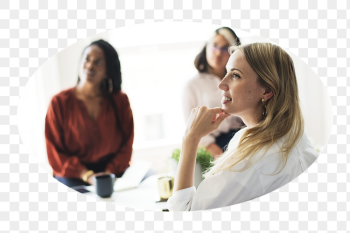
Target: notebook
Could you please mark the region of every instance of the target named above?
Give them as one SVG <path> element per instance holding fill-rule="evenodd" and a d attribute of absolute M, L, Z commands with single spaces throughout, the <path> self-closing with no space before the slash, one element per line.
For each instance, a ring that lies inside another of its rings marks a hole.
<path fill-rule="evenodd" d="M 151 162 L 143 160 L 137 160 L 132 162 L 130 166 L 125 172 L 122 177 L 117 179 L 114 185 L 114 191 L 120 191 L 130 189 L 137 188 L 146 174 L 149 170 L 152 164 Z"/>

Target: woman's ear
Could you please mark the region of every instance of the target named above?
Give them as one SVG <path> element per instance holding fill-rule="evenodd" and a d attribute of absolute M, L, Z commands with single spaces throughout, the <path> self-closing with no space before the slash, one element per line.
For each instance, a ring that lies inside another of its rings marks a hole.
<path fill-rule="evenodd" d="M 263 95 L 266 102 L 268 100 L 273 96 L 273 92 L 268 88 L 267 89 L 266 87 L 265 92 Z"/>

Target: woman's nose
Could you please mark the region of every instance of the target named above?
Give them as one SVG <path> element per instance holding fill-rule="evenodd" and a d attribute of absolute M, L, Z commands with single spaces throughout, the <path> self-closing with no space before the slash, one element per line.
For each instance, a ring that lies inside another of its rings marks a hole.
<path fill-rule="evenodd" d="M 218 88 L 221 90 L 227 91 L 228 89 L 228 87 L 224 81 L 225 79 L 226 78 L 222 79 L 222 81 L 218 84 Z"/>
<path fill-rule="evenodd" d="M 220 48 L 216 48 L 214 52 L 217 56 L 219 56 L 223 53 L 222 52 Z"/>
<path fill-rule="evenodd" d="M 85 63 L 85 67 L 88 69 L 92 69 L 93 65 L 93 62 L 88 61 L 86 62 Z"/>

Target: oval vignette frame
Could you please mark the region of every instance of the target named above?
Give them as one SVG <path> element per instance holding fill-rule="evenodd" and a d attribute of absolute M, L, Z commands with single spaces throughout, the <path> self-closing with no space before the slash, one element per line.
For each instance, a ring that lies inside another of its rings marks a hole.
<path fill-rule="evenodd" d="M 129 95 L 135 122 L 141 122 L 138 118 L 141 111 L 135 97 L 137 93 L 132 93 L 131 83 L 136 83 L 147 86 L 147 82 L 140 79 L 130 80 L 132 67 L 140 65 L 140 62 L 132 63 L 138 57 L 152 56 L 152 54 L 177 54 L 175 58 L 181 57 L 179 51 L 190 50 L 193 57 L 184 58 L 184 70 L 190 71 L 189 65 L 192 66 L 195 55 L 194 51 L 203 46 L 205 42 L 219 25 L 181 22 L 177 23 L 149 23 L 118 28 L 94 35 L 74 43 L 48 59 L 44 64 L 39 67 L 29 80 L 21 94 L 17 113 L 19 134 L 31 157 L 36 157 L 40 166 L 50 174 L 50 170 L 45 156 L 43 123 L 50 97 L 62 90 L 74 85 L 76 81 L 74 75 L 78 69 L 78 61 L 84 47 L 92 41 L 99 39 L 106 39 L 115 47 L 120 57 L 123 79 L 123 90 Z M 305 129 L 313 146 L 321 153 L 328 141 L 332 126 L 331 101 L 325 87 L 312 69 L 304 62 L 287 49 L 283 48 L 290 54 L 294 62 L 297 75 L 300 98 L 305 121 Z M 238 29 L 234 29 L 243 43 L 260 42 L 266 42 L 275 43 L 263 38 Z M 142 152 L 150 153 L 140 137 L 134 146 L 134 150 L 139 151 L 136 155 L 141 156 Z M 162 85 L 164 89 L 168 89 L 157 72 L 154 73 L 158 80 L 149 82 Z M 185 73 L 181 84 L 176 84 L 175 87 L 181 87 L 184 80 L 191 78 L 191 73 Z M 164 67 L 169 67 L 165 58 L 158 60 Z M 39 75 L 49 71 L 52 76 L 43 78 Z M 131 208 L 146 210 L 151 209 L 134 206 L 123 206 Z M 97 198 L 96 201 L 112 201 Z M 175 136 L 180 136 L 181 126 L 179 130 Z M 183 59 L 175 60 L 181 63 Z M 175 119 L 165 119 L 170 122 Z M 65 56 L 71 59 L 64 60 Z M 63 70 L 62 66 L 69 67 Z M 171 157 L 171 151 L 167 156 Z M 190 60 L 193 62 L 187 65 Z M 135 124 L 135 135 L 136 133 L 136 123 Z M 301 78 L 300 74 L 305 74 Z M 318 116 L 316 120 L 313 116 Z"/>

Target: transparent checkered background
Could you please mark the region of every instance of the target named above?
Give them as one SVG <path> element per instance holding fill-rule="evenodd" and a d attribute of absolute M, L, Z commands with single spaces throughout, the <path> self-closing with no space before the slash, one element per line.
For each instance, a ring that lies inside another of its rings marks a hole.
<path fill-rule="evenodd" d="M 7 232 L 158 232 L 236 232 L 348 232 L 350 228 L 350 187 L 348 183 L 350 176 L 346 171 L 350 170 L 348 153 L 350 140 L 349 127 L 350 119 L 349 112 L 350 68 L 349 49 L 350 45 L 349 2 L 345 0 L 313 1 L 254 1 L 250 0 L 234 1 L 195 1 L 181 0 L 171 1 L 151 0 L 84 1 L 84 0 L 35 1 L 1 0 L 0 9 L 0 232 Z M 168 213 L 134 210 L 96 201 L 79 194 L 54 181 L 27 153 L 18 133 L 17 124 L 17 107 L 20 94 L 29 78 L 39 66 L 56 53 L 79 40 L 103 31 L 130 25 L 165 21 L 190 21 L 231 26 L 268 38 L 293 52 L 309 65 L 318 75 L 328 90 L 333 107 L 333 126 L 328 145 L 319 158 L 307 171 L 291 183 L 272 193 L 247 203 L 216 210 L 190 213 Z"/>

